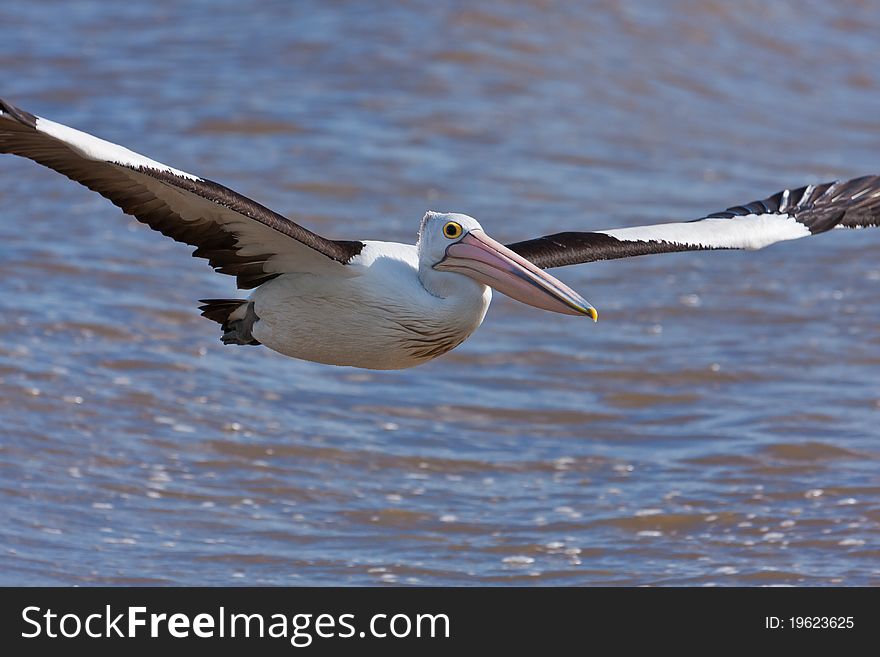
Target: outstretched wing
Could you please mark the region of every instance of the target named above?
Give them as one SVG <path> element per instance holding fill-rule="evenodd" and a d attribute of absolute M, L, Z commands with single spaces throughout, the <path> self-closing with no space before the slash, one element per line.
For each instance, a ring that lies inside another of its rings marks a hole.
<path fill-rule="evenodd" d="M 206 258 L 216 271 L 237 276 L 239 288 L 250 289 L 284 272 L 314 272 L 341 267 L 362 250 L 364 244 L 356 241 L 337 241 L 324 238 L 224 186 L 172 168 L 117 145 L 23 111 L 0 99 L 0 153 L 10 153 L 28 158 L 67 176 L 106 197 L 126 213 L 173 239 L 197 247 L 194 256 Z"/>
<path fill-rule="evenodd" d="M 822 233 L 834 228 L 860 228 L 880 226 L 880 176 L 867 176 L 846 181 L 805 186 L 794 190 L 785 190 L 765 199 L 727 209 L 690 222 L 660 224 L 589 232 L 564 232 L 512 244 L 507 246 L 539 267 L 549 268 L 581 263 L 659 253 L 714 249 L 759 249 L 774 243 Z"/>

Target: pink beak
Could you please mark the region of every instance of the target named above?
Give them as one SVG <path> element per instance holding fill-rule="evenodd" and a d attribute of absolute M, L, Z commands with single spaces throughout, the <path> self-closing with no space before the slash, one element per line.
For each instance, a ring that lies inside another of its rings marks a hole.
<path fill-rule="evenodd" d="M 466 275 L 518 301 L 542 309 L 565 314 L 590 316 L 595 322 L 598 317 L 597 311 L 576 292 L 513 251 L 486 235 L 483 230 L 472 230 L 461 239 L 447 248 L 445 258 L 433 267 L 438 270 L 453 271 Z"/>

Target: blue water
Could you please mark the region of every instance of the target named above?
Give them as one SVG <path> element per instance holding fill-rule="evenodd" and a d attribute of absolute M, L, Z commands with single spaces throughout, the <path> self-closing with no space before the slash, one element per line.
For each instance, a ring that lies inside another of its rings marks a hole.
<path fill-rule="evenodd" d="M 261 348 L 223 347 L 217 326 L 198 317 L 197 299 L 235 295 L 233 282 L 83 188 L 26 160 L 0 157 L 0 584 L 67 584 L 880 584 L 880 231 L 838 232 L 750 253 L 685 253 L 585 265 L 555 271 L 601 311 L 599 324 L 547 314 L 497 296 L 483 327 L 464 345 L 428 365 L 401 372 L 372 372 L 297 362 Z M 0 7 L 0 95 L 28 110 L 99 135 L 179 168 L 223 183 L 331 238 L 412 241 L 425 209 L 467 212 L 507 243 L 548 233 L 690 219 L 793 186 L 880 171 L 880 73 L 877 69 L 880 16 L 869 6 L 803 2 L 703 2 L 487 3 L 223 2 L 37 3 Z"/>

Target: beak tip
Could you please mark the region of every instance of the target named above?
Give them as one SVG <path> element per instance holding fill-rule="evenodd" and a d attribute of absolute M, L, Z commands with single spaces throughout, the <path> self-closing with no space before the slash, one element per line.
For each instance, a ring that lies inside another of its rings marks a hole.
<path fill-rule="evenodd" d="M 594 323 L 598 321 L 598 313 L 596 309 L 592 307 L 587 308 L 587 313 L 591 318 L 594 322 Z"/>

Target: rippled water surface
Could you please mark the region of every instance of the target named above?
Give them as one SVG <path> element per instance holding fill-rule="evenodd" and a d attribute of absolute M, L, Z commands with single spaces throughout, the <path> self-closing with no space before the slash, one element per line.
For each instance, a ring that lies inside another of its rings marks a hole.
<path fill-rule="evenodd" d="M 223 347 L 217 326 L 199 317 L 196 299 L 234 294 L 234 282 L 189 257 L 189 249 L 148 230 L 96 195 L 31 162 L 3 156 L 0 160 L 0 582 L 7 584 L 801 584 L 880 585 L 880 231 L 839 232 L 751 253 L 685 253 L 585 265 L 556 271 L 601 310 L 600 323 L 544 313 L 497 296 L 482 329 L 456 351 L 425 366 L 403 372 L 370 372 L 298 362 L 259 348 Z M 880 13 L 871 3 L 749 2 L 413 2 L 20 3 L 0 5 L 0 94 L 26 108 L 224 183 L 330 237 L 412 241 L 425 209 L 465 211 L 505 242 L 568 229 L 590 230 L 694 217 L 806 183 L 880 172 Z"/>

